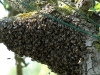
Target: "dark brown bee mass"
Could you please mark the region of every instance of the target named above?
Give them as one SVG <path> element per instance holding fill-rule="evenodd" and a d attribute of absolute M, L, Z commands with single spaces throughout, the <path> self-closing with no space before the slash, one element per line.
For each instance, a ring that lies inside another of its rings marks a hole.
<path fill-rule="evenodd" d="M 80 60 L 81 59 L 83 55 L 86 50 L 85 42 L 83 38 L 84 37 L 86 37 L 83 34 L 71 28 L 59 23 L 58 22 L 51 19 L 45 16 L 41 16 L 36 19 L 32 18 L 30 18 L 22 20 L 15 20 L 10 23 L 10 24 L 7 22 L 6 21 L 4 27 L 3 25 L 2 34 L 2 40 L 4 43 L 8 48 L 10 50 L 21 56 L 28 56 L 35 60 L 44 64 L 48 65 L 51 70 L 59 75 L 82 75 L 82 71 L 81 70 L 82 66 L 83 65 L 79 64 Z M 51 14 L 57 18 L 59 18 L 66 22 L 77 26 L 78 27 L 83 27 L 78 24 L 79 22 L 74 23 L 75 21 L 71 18 L 67 16 L 59 16 L 59 14 L 55 11 L 51 12 Z"/>

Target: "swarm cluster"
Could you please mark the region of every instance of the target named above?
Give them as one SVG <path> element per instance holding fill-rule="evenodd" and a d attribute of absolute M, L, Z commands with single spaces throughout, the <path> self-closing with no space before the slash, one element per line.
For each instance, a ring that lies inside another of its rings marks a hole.
<path fill-rule="evenodd" d="M 30 18 L 22 20 L 21 19 L 17 19 L 11 22 L 10 23 L 6 21 L 6 22 L 2 24 L 6 24 L 2 27 L 1 31 L 2 33 L 2 40 L 4 43 L 8 48 L 10 50 L 21 56 L 28 56 L 35 60 L 44 64 L 48 65 L 51 70 L 59 75 L 82 75 L 82 64 L 79 63 L 82 63 L 82 57 L 86 51 L 85 39 L 85 35 L 71 28 L 59 23 L 58 22 L 51 19 L 45 16 L 37 16 L 37 20 L 36 18 Z M 68 23 L 71 24 L 75 25 L 77 27 L 82 28 L 84 29 L 82 25 L 80 25 L 80 23 L 82 24 L 80 20 L 81 19 L 76 18 L 73 16 L 59 16 L 59 12 L 58 14 L 55 10 L 50 13 L 51 15 L 57 17 L 55 18 L 59 18 Z M 83 24 L 84 26 L 87 24 Z"/>

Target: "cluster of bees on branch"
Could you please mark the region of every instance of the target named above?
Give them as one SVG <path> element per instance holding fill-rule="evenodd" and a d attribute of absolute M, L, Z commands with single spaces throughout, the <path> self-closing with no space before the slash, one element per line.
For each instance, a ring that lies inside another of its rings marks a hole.
<path fill-rule="evenodd" d="M 1 30 L 2 34 L 2 40 L 3 42 L 8 48 L 10 50 L 21 56 L 28 56 L 35 60 L 44 64 L 48 65 L 48 66 L 51 70 L 59 75 L 82 75 L 82 70 L 81 72 L 82 66 L 82 59 L 81 61 L 83 55 L 87 52 L 87 48 L 85 44 L 85 35 L 80 32 L 79 32 L 76 30 L 66 26 L 45 16 L 41 16 L 36 19 L 37 18 L 28 18 L 23 20 L 17 19 L 9 23 L 8 21 L 5 22 Z M 50 14 L 55 17 L 61 19 L 66 22 L 70 24 L 72 24 L 76 26 L 76 27 L 83 28 L 83 26 L 79 24 L 81 23 L 80 19 L 76 18 L 75 17 L 74 19 L 75 15 L 71 16 L 59 16 L 59 13 L 55 10 L 48 14 Z M 85 23 L 84 25 L 86 25 Z"/>

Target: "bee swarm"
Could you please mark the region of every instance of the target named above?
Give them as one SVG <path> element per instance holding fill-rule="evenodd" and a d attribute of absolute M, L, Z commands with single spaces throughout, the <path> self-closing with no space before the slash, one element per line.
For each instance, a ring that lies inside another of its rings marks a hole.
<path fill-rule="evenodd" d="M 1 31 L 1 35 L 2 37 L 0 39 L 2 39 L 3 42 L 8 48 L 10 50 L 21 56 L 28 56 L 35 60 L 44 64 L 48 65 L 48 66 L 51 70 L 59 75 L 82 75 L 82 64 L 79 63 L 83 61 L 81 60 L 80 60 L 87 50 L 87 46 L 86 48 L 84 37 L 85 39 L 85 35 L 71 28 L 59 23 L 58 22 L 51 19 L 47 17 L 42 15 L 43 16 L 37 16 L 37 19 L 32 17 L 31 18 L 21 19 L 19 18 L 9 23 L 9 21 L 0 21 L 0 25 L 2 25 Z M 76 19 L 73 20 L 72 16 L 59 16 L 59 12 L 58 14 L 56 10 L 55 10 L 48 14 L 50 14 L 55 17 L 61 19 L 66 22 L 70 24 L 72 24 L 76 26 L 76 27 L 83 28 L 79 23 L 81 23 L 79 19 L 78 20 Z M 74 21 L 77 20 L 77 22 Z"/>

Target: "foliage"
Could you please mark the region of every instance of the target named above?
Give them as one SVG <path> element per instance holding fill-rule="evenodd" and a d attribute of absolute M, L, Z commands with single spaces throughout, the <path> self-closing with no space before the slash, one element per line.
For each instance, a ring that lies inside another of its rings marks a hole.
<path fill-rule="evenodd" d="M 96 48 L 99 53 L 100 51 L 100 40 L 96 41 L 94 41 L 93 44 L 95 48 Z M 100 37 L 100 28 L 99 26 L 98 36 Z"/>
<path fill-rule="evenodd" d="M 48 69 L 48 66 L 37 62 L 35 61 L 32 62 L 32 60 L 28 66 L 23 68 L 23 75 L 48 75 L 50 72 L 50 75 L 56 75 L 53 71 L 52 73 L 50 69 Z M 15 67 L 16 66 L 12 67 L 8 75 L 16 75 L 16 68 Z"/>
<path fill-rule="evenodd" d="M 95 2 L 95 6 L 94 7 L 90 7 L 88 11 L 95 12 L 93 13 L 98 13 L 100 10 L 100 2 L 96 1 Z M 96 41 L 93 42 L 94 47 L 98 50 L 99 53 L 100 51 L 100 40 Z M 100 28 L 99 26 L 98 36 L 100 37 Z"/>
<path fill-rule="evenodd" d="M 98 36 L 100 36 L 100 28 L 99 26 L 99 31 Z"/>
<path fill-rule="evenodd" d="M 99 12 L 100 10 L 100 2 L 96 1 L 95 2 L 95 6 L 90 8 L 89 11 L 95 12 Z"/>
<path fill-rule="evenodd" d="M 3 8 L 8 9 L 9 7 L 9 5 L 4 1 L 2 1 L 0 0 L 0 3 L 5 7 Z"/>
<path fill-rule="evenodd" d="M 99 53 L 100 51 L 100 41 L 94 41 L 93 44 L 95 48 L 96 48 Z"/>
<path fill-rule="evenodd" d="M 13 66 L 8 74 L 9 75 L 16 75 L 16 70 L 15 65 L 14 68 Z"/>

